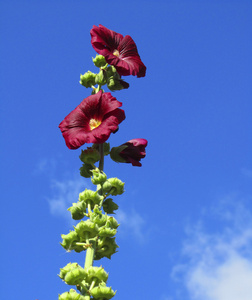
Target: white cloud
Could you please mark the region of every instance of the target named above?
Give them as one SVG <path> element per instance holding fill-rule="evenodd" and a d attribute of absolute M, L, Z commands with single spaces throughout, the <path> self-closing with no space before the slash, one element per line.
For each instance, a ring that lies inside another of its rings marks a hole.
<path fill-rule="evenodd" d="M 73 202 L 77 202 L 78 200 L 79 193 L 85 190 L 90 184 L 82 177 L 77 178 L 79 179 L 73 179 L 75 180 L 70 179 L 61 181 L 57 180 L 53 180 L 51 186 L 53 193 L 53 197 L 47 199 L 49 204 L 51 214 L 63 217 L 70 218 L 71 216 L 70 212 L 66 210 L 69 206 L 70 207 Z"/>
<path fill-rule="evenodd" d="M 189 299 L 196 300 L 252 300 L 252 255 L 251 251 L 252 243 L 252 216 L 248 209 L 244 207 L 238 202 L 232 202 L 232 207 L 228 206 L 226 200 L 219 211 L 218 217 L 223 219 L 216 219 L 217 225 L 222 221 L 222 230 L 212 233 L 203 228 L 204 222 L 199 222 L 188 230 L 188 237 L 183 246 L 183 255 L 186 259 L 186 263 L 175 266 L 173 272 L 173 277 L 180 281 L 186 288 L 189 295 Z"/>
<path fill-rule="evenodd" d="M 130 232 L 137 240 L 141 243 L 145 241 L 146 235 L 144 232 L 143 225 L 144 227 L 145 222 L 141 215 L 137 213 L 133 208 L 130 213 L 127 213 L 121 209 L 119 209 L 116 213 L 116 218 L 120 224 L 119 231 L 120 229 L 120 234 L 125 235 Z"/>

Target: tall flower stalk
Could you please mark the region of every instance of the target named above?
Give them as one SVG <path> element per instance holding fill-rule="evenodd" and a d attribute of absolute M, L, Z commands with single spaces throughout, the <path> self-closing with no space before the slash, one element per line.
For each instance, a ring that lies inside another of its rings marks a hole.
<path fill-rule="evenodd" d="M 93 60 L 95 66 L 99 68 L 97 74 L 89 71 L 80 76 L 80 83 L 87 88 L 91 88 L 91 95 L 87 97 L 71 112 L 66 116 L 59 126 L 68 149 L 77 149 L 85 144 L 92 144 L 84 150 L 81 150 L 80 159 L 82 163 L 80 170 L 80 175 L 91 180 L 96 187 L 95 191 L 87 189 L 80 193 L 78 200 L 68 208 L 73 219 L 80 221 L 68 234 L 62 234 L 62 247 L 68 251 L 85 252 L 85 260 L 83 267 L 76 262 L 68 264 L 60 270 L 59 276 L 66 284 L 76 287 L 58 296 L 58 300 L 72 300 L 111 299 L 116 293 L 112 288 L 107 286 L 108 274 L 102 267 L 94 266 L 94 261 L 104 258 L 109 258 L 117 252 L 118 247 L 115 238 L 119 224 L 113 215 L 119 206 L 114 202 L 114 197 L 120 195 L 124 192 L 124 183 L 116 177 L 108 179 L 104 171 L 104 156 L 109 155 L 113 161 L 120 163 L 130 163 L 134 166 L 141 166 L 140 160 L 146 156 L 145 149 L 148 140 L 142 139 L 133 139 L 119 146 L 110 149 L 110 145 L 107 141 L 112 133 L 116 133 L 121 122 L 125 120 L 125 112 L 120 108 L 123 104 L 102 88 L 106 86 L 111 92 L 129 88 L 129 84 L 123 80 L 120 76 L 135 75 L 139 77 L 145 77 L 146 69 L 140 58 L 136 45 L 131 37 L 121 35 L 99 24 L 99 27 L 95 26 L 91 29 L 91 44 L 98 53 Z"/>

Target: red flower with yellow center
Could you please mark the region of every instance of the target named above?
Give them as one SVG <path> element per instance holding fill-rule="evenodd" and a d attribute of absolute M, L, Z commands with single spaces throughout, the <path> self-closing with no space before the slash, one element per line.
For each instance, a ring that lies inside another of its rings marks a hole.
<path fill-rule="evenodd" d="M 120 34 L 108 29 L 102 25 L 98 27 L 94 25 L 90 32 L 91 36 L 91 43 L 96 52 L 104 56 L 107 63 L 114 66 L 119 74 L 125 76 L 129 75 L 133 75 L 139 77 L 144 77 L 146 72 L 146 66 L 142 62 L 138 53 L 137 47 L 135 43 L 132 38 L 128 34 L 124 37 Z"/>
<path fill-rule="evenodd" d="M 100 90 L 99 92 L 86 98 L 60 123 L 59 127 L 65 140 L 66 144 L 69 149 L 76 149 L 86 143 L 94 143 L 98 144 L 103 143 L 109 138 L 110 134 L 116 130 L 118 126 L 125 118 L 124 110 L 117 108 L 123 105 L 118 100 L 109 93 L 103 93 Z"/>

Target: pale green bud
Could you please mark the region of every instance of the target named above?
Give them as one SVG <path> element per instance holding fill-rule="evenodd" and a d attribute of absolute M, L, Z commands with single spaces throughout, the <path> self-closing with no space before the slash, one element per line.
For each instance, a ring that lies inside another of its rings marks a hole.
<path fill-rule="evenodd" d="M 80 239 L 78 235 L 75 231 L 71 231 L 66 235 L 62 234 L 61 236 L 63 240 L 61 244 L 64 249 L 68 251 L 75 250 L 73 251 L 80 252 L 84 250 L 84 248 L 82 246 L 76 245 L 76 242 L 80 242 Z"/>
<path fill-rule="evenodd" d="M 76 203 L 72 203 L 72 206 L 67 209 L 71 212 L 71 214 L 73 219 L 75 220 L 79 220 L 83 218 L 86 212 L 86 203 L 83 201 Z"/>
<path fill-rule="evenodd" d="M 83 268 L 76 263 L 68 263 L 64 268 L 60 269 L 61 271 L 59 275 L 60 278 L 64 280 L 67 284 L 72 285 L 77 285 L 81 283 L 84 279 L 86 275 L 86 274 Z"/>
<path fill-rule="evenodd" d="M 92 238 L 96 236 L 97 236 L 99 230 L 97 225 L 93 222 L 89 220 L 85 220 L 87 221 L 81 221 L 76 225 L 75 230 L 77 232 L 78 236 L 80 236 L 82 240 L 84 240 L 87 238 L 85 237 Z"/>
<path fill-rule="evenodd" d="M 99 227 L 104 225 L 105 223 L 106 225 L 107 219 L 107 215 L 104 215 L 98 207 L 96 207 L 98 206 L 94 207 L 93 211 L 90 216 L 90 220 L 99 226 Z"/>
<path fill-rule="evenodd" d="M 111 299 L 114 295 L 115 297 L 116 292 L 113 291 L 111 287 L 103 286 L 97 286 L 99 287 L 94 287 L 90 292 L 90 294 L 96 299 L 101 299 L 99 300 L 107 299 Z"/>
<path fill-rule="evenodd" d="M 85 297 L 84 296 L 77 293 L 74 289 L 70 289 L 70 291 L 68 292 L 62 293 L 64 294 L 59 295 L 58 300 L 85 300 Z"/>
<path fill-rule="evenodd" d="M 101 171 L 97 168 L 92 170 L 91 171 L 93 175 L 91 179 L 92 183 L 96 185 L 101 184 L 103 184 L 107 179 L 107 178 L 106 174 L 102 171 Z"/>
<path fill-rule="evenodd" d="M 118 246 L 115 241 L 115 238 L 106 237 L 105 239 L 98 239 L 98 243 L 95 254 L 94 259 L 97 260 L 102 259 L 100 258 L 106 257 L 110 259 L 113 254 L 117 252 L 116 250 L 118 247 Z"/>
<path fill-rule="evenodd" d="M 109 178 L 103 185 L 103 192 L 108 195 L 116 196 L 117 195 L 121 195 L 124 191 L 124 183 L 120 180 L 117 178 Z"/>
<path fill-rule="evenodd" d="M 94 205 L 97 204 L 101 204 L 99 203 L 103 200 L 103 196 L 99 195 L 97 191 L 93 191 L 91 190 L 85 189 L 85 191 L 81 192 L 79 195 L 79 201 L 83 201 L 87 204 L 90 203 L 93 210 Z"/>
<path fill-rule="evenodd" d="M 105 268 L 99 267 L 95 267 L 91 266 L 91 268 L 90 266 L 86 272 L 87 273 L 86 278 L 87 279 L 85 279 L 87 283 L 91 284 L 94 279 L 96 279 L 96 285 L 100 284 L 102 282 L 106 282 L 108 278 L 108 273 L 103 269 Z"/>
<path fill-rule="evenodd" d="M 97 54 L 95 58 L 92 58 L 94 65 L 99 68 L 106 66 L 107 64 L 105 59 L 104 56 L 100 55 Z"/>
<path fill-rule="evenodd" d="M 80 76 L 80 84 L 86 87 L 87 88 L 91 87 L 95 85 L 95 80 L 96 74 L 95 74 L 90 71 L 86 72 L 85 74 L 81 75 Z"/>

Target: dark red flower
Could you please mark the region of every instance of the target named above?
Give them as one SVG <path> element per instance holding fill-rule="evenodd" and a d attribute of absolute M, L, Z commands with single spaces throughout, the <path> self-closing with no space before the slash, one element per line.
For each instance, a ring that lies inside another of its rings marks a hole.
<path fill-rule="evenodd" d="M 140 162 L 141 159 L 145 157 L 146 154 L 145 149 L 146 145 L 147 147 L 147 140 L 143 139 L 133 139 L 129 141 L 121 145 L 122 146 L 112 148 L 111 151 L 110 155 L 113 160 L 117 162 L 131 163 L 134 166 L 143 166 Z"/>
<path fill-rule="evenodd" d="M 118 108 L 123 104 L 109 93 L 103 93 L 100 90 L 99 92 L 86 98 L 60 123 L 59 127 L 65 140 L 66 144 L 69 149 L 76 149 L 86 143 L 94 143 L 98 144 L 103 143 L 109 138 L 110 134 L 118 128 L 118 124 L 122 122 L 125 118 L 125 114 L 123 110 Z"/>
<path fill-rule="evenodd" d="M 142 62 L 138 53 L 137 47 L 135 43 L 132 38 L 128 34 L 124 37 L 120 34 L 108 29 L 102 25 L 98 27 L 94 25 L 90 32 L 91 36 L 91 43 L 96 52 L 104 56 L 107 63 L 116 67 L 117 72 L 121 75 L 125 76 L 130 75 L 135 75 L 138 77 L 144 77 L 146 72 L 146 67 Z"/>

